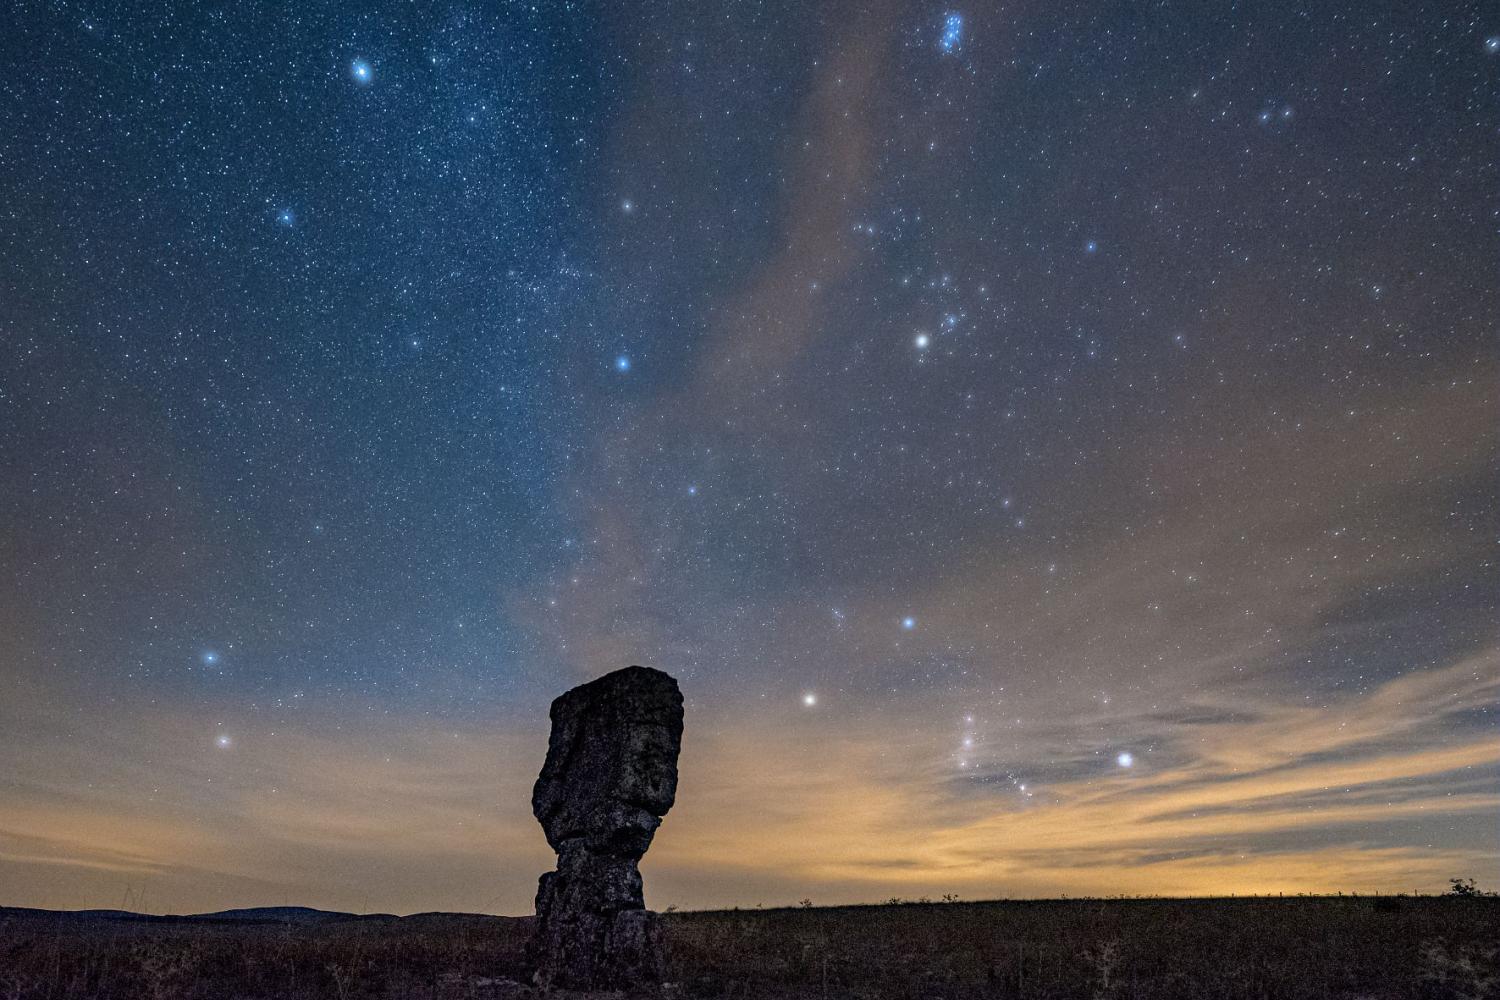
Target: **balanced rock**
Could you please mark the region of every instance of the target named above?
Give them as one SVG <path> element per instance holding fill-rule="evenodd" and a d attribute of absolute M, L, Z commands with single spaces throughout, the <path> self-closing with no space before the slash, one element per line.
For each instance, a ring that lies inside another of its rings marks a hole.
<path fill-rule="evenodd" d="M 533 810 L 558 858 L 557 870 L 541 876 L 536 901 L 537 921 L 529 952 L 539 985 L 586 989 L 618 989 L 660 981 L 663 971 L 659 916 L 645 909 L 638 864 L 675 797 L 683 720 L 683 699 L 675 679 L 658 670 L 632 665 L 570 690 L 552 702 L 549 750 L 532 795 Z"/>

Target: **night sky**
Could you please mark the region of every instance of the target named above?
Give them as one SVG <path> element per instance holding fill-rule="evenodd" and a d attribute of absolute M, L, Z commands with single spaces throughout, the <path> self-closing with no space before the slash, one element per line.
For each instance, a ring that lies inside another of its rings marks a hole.
<path fill-rule="evenodd" d="M 0 34 L 0 903 L 173 911 L 287 903 L 362 910 L 529 912 L 536 878 L 553 860 L 528 805 L 556 693 L 631 662 L 667 669 L 688 696 L 680 794 L 642 868 L 656 908 L 1014 895 L 1422 890 L 1499 871 L 1500 529 L 1500 8 L 1480 3 L 793 3 L 167 4 L 21 3 Z"/>

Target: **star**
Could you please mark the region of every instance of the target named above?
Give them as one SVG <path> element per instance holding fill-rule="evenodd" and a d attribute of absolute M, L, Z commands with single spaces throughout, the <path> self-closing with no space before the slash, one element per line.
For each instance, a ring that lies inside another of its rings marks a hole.
<path fill-rule="evenodd" d="M 917 349 L 924 350 L 928 348 L 930 344 L 930 338 L 928 334 L 923 333 L 917 335 L 914 339 L 914 343 Z"/>
<path fill-rule="evenodd" d="M 1096 240 L 1091 239 L 1086 242 L 1084 249 L 1086 253 L 1093 254 L 1097 252 L 1099 248 L 1099 246 Z"/>
<path fill-rule="evenodd" d="M 358 84 L 370 84 L 373 80 L 373 69 L 369 62 L 362 59 L 355 59 L 351 64 L 350 71 L 353 78 Z"/>
<path fill-rule="evenodd" d="M 901 628 L 907 631 L 911 631 L 915 629 L 917 623 L 915 618 L 912 616 L 906 616 L 901 621 Z"/>
<path fill-rule="evenodd" d="M 614 366 L 617 371 L 624 373 L 631 371 L 632 361 L 627 355 L 621 354 L 616 357 L 614 361 Z"/>
<path fill-rule="evenodd" d="M 206 666 L 216 666 L 220 658 L 218 653 L 214 651 L 206 651 L 201 654 L 201 662 Z"/>
<path fill-rule="evenodd" d="M 227 733 L 219 733 L 215 739 L 215 745 L 219 748 L 226 749 L 232 746 L 232 739 Z"/>
<path fill-rule="evenodd" d="M 1116 760 L 1117 765 L 1122 768 L 1129 768 L 1133 766 L 1134 762 L 1134 757 L 1129 751 L 1118 753 Z"/>
<path fill-rule="evenodd" d="M 288 208 L 283 208 L 277 213 L 276 220 L 279 224 L 286 227 L 292 227 L 295 223 L 295 216 L 292 210 Z"/>
<path fill-rule="evenodd" d="M 1485 40 L 1484 45 L 1486 52 L 1490 54 L 1495 54 L 1500 53 L 1500 36 L 1491 36 Z"/>
<path fill-rule="evenodd" d="M 812 707 L 816 706 L 818 700 L 816 694 L 812 692 L 805 692 L 802 697 L 802 702 L 805 707 Z"/>

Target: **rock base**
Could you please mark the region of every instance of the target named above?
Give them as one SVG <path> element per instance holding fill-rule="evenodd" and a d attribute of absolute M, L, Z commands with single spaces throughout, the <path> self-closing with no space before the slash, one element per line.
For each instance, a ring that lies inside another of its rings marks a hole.
<path fill-rule="evenodd" d="M 569 886 L 560 883 L 556 872 L 543 876 L 537 900 L 537 927 L 530 943 L 529 959 L 536 972 L 533 983 L 542 988 L 557 987 L 579 990 L 620 990 L 661 982 L 664 972 L 660 915 L 642 908 L 607 911 L 575 908 L 562 903 L 558 897 L 568 895 Z"/>

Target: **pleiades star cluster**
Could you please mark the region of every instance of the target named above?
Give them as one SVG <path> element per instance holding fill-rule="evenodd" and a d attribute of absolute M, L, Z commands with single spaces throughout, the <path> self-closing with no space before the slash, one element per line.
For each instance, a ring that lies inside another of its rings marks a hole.
<path fill-rule="evenodd" d="M 633 662 L 669 670 L 688 696 L 678 802 L 646 864 L 653 907 L 1075 894 L 1434 890 L 1500 862 L 1497 421 L 1500 374 L 1500 11 L 1482 2 L 1396 4 L 798 3 L 16 4 L 0 37 L 0 903 L 186 910 L 287 903 L 352 909 L 525 911 L 550 854 L 528 810 L 553 695 Z"/>

